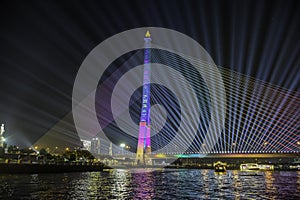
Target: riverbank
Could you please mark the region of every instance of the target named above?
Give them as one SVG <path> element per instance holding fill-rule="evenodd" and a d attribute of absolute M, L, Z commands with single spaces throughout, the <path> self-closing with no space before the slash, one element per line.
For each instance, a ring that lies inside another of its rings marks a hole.
<path fill-rule="evenodd" d="M 140 166 L 131 166 L 125 165 L 111 166 L 111 167 L 103 165 L 102 163 L 50 163 L 46 164 L 36 163 L 0 163 L 0 174 L 25 174 L 48 173 L 56 173 L 79 172 L 83 172 L 102 171 L 105 169 L 120 169 L 143 168 L 153 168 L 158 169 L 156 168 L 179 169 L 213 169 L 213 167 L 194 165 L 187 165 L 183 166 L 173 165 L 163 166 L 157 165 L 144 167 Z M 290 168 L 286 165 L 281 166 L 275 165 L 274 171 L 299 171 L 300 169 L 299 167 L 295 168 Z M 240 170 L 239 166 L 234 166 L 230 165 L 232 166 L 227 168 L 229 170 Z"/>
<path fill-rule="evenodd" d="M 110 167 L 105 166 L 101 163 L 85 164 L 52 164 L 26 163 L 22 164 L 14 163 L 0 163 L 0 174 L 24 174 L 45 173 L 55 173 L 74 172 L 78 172 L 99 171 L 103 171 L 103 169 L 110 169 Z"/>

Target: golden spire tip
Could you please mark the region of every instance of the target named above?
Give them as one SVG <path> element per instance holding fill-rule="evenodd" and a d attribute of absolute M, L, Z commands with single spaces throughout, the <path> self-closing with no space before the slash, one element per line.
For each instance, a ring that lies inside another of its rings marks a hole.
<path fill-rule="evenodd" d="M 150 38 L 150 36 L 151 36 L 149 31 L 147 31 L 145 35 L 146 38 Z"/>

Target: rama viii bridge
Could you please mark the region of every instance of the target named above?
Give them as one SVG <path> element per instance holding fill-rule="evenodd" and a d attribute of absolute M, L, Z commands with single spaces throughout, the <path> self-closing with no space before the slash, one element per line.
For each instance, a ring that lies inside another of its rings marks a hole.
<path fill-rule="evenodd" d="M 286 89 L 222 67 L 213 68 L 211 63 L 193 58 L 160 46 L 153 42 L 149 31 L 147 31 L 144 40 L 144 48 L 131 54 L 122 65 L 118 65 L 120 76 L 124 77 L 127 81 L 117 93 L 119 97 L 116 105 L 128 106 L 127 110 L 114 115 L 115 119 L 106 124 L 104 131 L 113 143 L 115 155 L 126 156 L 135 160 L 135 164 L 141 164 L 152 165 L 153 159 L 168 157 L 199 157 L 211 154 L 273 154 L 300 153 L 299 123 L 300 119 L 300 96 L 299 92 Z M 143 74 L 142 87 L 131 89 L 130 80 L 136 79 L 137 74 Z M 129 66 L 136 66 L 140 64 L 139 69 L 130 75 L 125 74 L 121 71 Z M 118 101 L 124 97 L 120 93 L 130 93 L 129 106 Z M 140 126 L 132 127 L 129 121 L 134 121 Z M 122 125 L 127 130 L 120 130 L 117 125 Z M 222 78 L 215 75 L 218 71 Z M 107 147 L 109 143 L 102 139 Z M 212 87 L 206 86 L 209 81 Z"/>
<path fill-rule="evenodd" d="M 178 158 L 183 157 L 200 157 L 212 155 L 281 154 L 300 154 L 300 92 L 273 84 L 214 64 L 207 52 L 202 48 L 186 42 L 186 37 L 173 32 L 150 27 L 150 31 L 139 30 L 130 35 L 123 34 L 123 36 L 106 44 L 118 45 L 94 50 L 83 66 L 92 66 L 81 80 L 85 80 L 93 74 L 100 78 L 96 83 L 96 88 L 89 91 L 86 86 L 78 91 L 87 93 L 77 100 L 73 110 L 73 115 L 78 133 L 82 140 L 93 142 L 92 138 L 98 138 L 96 155 L 128 158 L 137 165 L 152 165 L 155 159 L 170 157 Z M 123 46 L 131 46 L 130 42 L 138 47 L 131 51 L 124 51 L 112 62 L 105 63 L 108 57 L 113 57 L 106 52 L 114 52 Z M 298 80 L 289 80 L 287 75 L 283 75 L 281 82 L 290 82 L 294 87 Z M 66 123 L 63 121 L 52 129 L 58 133 Z M 101 64 L 107 68 L 96 75 Z M 187 49 L 191 54 L 186 53 L 180 49 Z M 39 142 L 48 141 L 45 136 Z"/>

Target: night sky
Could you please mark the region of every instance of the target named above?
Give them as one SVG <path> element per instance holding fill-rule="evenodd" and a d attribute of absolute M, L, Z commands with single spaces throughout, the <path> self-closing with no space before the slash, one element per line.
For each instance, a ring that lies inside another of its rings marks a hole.
<path fill-rule="evenodd" d="M 72 91 L 75 78 L 80 65 L 91 50 L 104 40 L 120 32 L 135 28 L 150 26 L 168 28 L 181 32 L 191 37 L 205 48 L 217 65 L 221 66 L 294 91 L 300 92 L 300 1 L 205 1 L 78 1 L 1 1 L 0 8 L 0 123 L 5 123 L 8 143 L 23 146 L 28 146 L 35 142 L 71 111 L 72 107 Z"/>

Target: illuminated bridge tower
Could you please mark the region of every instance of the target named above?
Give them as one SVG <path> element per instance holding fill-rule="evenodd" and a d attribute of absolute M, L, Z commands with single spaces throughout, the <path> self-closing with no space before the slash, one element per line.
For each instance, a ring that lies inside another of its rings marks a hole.
<path fill-rule="evenodd" d="M 149 156 L 151 152 L 150 125 L 150 86 L 151 68 L 151 64 L 150 60 L 151 52 L 150 47 L 151 49 L 151 39 L 149 31 L 147 31 L 145 35 L 144 41 L 144 66 L 143 85 L 142 104 L 140 120 L 139 127 L 139 132 L 137 149 L 136 158 L 136 164 L 139 165 L 152 165 L 152 162 Z"/>

